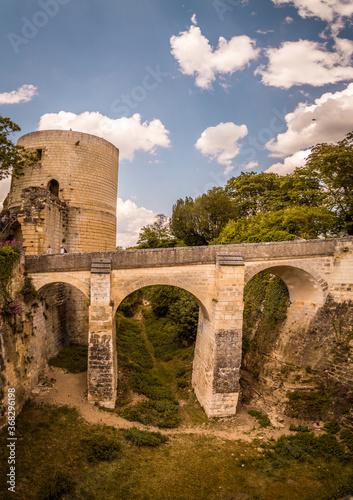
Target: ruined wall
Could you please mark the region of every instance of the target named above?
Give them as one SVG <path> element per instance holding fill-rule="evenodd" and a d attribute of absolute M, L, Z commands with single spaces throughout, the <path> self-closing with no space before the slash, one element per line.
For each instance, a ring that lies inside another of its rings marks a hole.
<path fill-rule="evenodd" d="M 88 341 L 88 306 L 87 297 L 79 290 L 66 283 L 54 283 L 43 288 L 36 297 L 22 295 L 21 290 L 24 284 L 24 255 L 14 268 L 13 277 L 11 286 L 13 299 L 21 304 L 21 313 L 17 315 L 4 317 L 0 315 L 0 427 L 4 421 L 4 405 L 6 401 L 3 397 L 9 387 L 16 388 L 16 402 L 19 410 L 29 395 L 31 390 L 36 384 L 49 358 L 56 355 L 61 349 L 72 343 L 87 345 Z"/>
<path fill-rule="evenodd" d="M 49 244 L 55 250 L 59 251 L 60 245 L 66 242 L 68 235 L 68 206 L 44 188 L 33 187 L 24 189 L 21 194 L 21 206 L 17 212 L 17 219 L 21 226 L 22 238 L 27 254 L 45 254 Z"/>

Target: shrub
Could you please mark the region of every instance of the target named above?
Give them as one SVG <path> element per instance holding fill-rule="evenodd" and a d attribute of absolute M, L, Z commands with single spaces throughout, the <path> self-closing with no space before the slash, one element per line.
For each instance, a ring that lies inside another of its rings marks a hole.
<path fill-rule="evenodd" d="M 60 500 L 64 495 L 69 494 L 73 492 L 75 488 L 75 483 L 67 473 L 59 471 L 55 473 L 54 477 L 47 480 L 44 484 L 40 492 L 40 500 Z"/>
<path fill-rule="evenodd" d="M 290 431 L 299 432 L 310 432 L 308 427 L 306 426 L 301 426 L 303 425 L 296 426 L 293 424 L 291 424 L 289 428 Z"/>
<path fill-rule="evenodd" d="M 90 450 L 88 457 L 89 462 L 94 462 L 111 460 L 117 457 L 119 452 L 121 448 L 120 443 L 114 440 L 103 435 L 97 435 L 90 439 L 88 442 Z"/>
<path fill-rule="evenodd" d="M 345 444 L 352 454 L 353 452 L 353 433 L 347 429 L 342 429 L 340 433 L 340 437 L 341 441 Z"/>
<path fill-rule="evenodd" d="M 266 427 L 270 425 L 271 425 L 270 418 L 269 420 L 268 416 L 263 414 L 259 411 L 254 410 L 250 410 L 249 409 L 248 414 L 254 417 L 259 423 L 261 427 Z"/>
<path fill-rule="evenodd" d="M 331 434 L 337 434 L 340 429 L 340 425 L 336 422 L 328 422 L 324 424 L 324 428 L 326 431 L 327 432 Z"/>
<path fill-rule="evenodd" d="M 24 282 L 24 284 L 21 290 L 22 291 L 20 291 L 24 298 L 31 299 L 38 297 L 38 294 L 36 290 L 33 285 L 32 281 L 30 277 L 26 276 Z"/>
<path fill-rule="evenodd" d="M 168 400 L 155 401 L 151 400 L 147 400 L 135 404 L 135 405 L 125 408 L 119 411 L 120 415 L 130 421 L 137 421 L 147 425 L 153 425 L 162 428 L 173 428 L 178 426 L 179 421 L 178 410 L 178 406 L 174 403 Z"/>
<path fill-rule="evenodd" d="M 8 287 L 11 279 L 13 267 L 15 262 L 18 258 L 20 254 L 23 245 L 19 242 L 14 240 L 12 241 L 7 241 L 4 243 L 0 243 L 0 294 L 5 298 L 9 297 Z"/>
<path fill-rule="evenodd" d="M 168 437 L 163 435 L 159 432 L 153 432 L 142 430 L 140 430 L 135 427 L 124 431 L 123 435 L 127 439 L 131 441 L 138 446 L 148 446 L 155 447 L 159 445 L 168 441 Z"/>
<path fill-rule="evenodd" d="M 3 302 L 0 307 L 0 314 L 4 316 L 9 316 L 13 315 L 13 316 L 21 313 L 21 308 L 20 304 L 17 303 L 11 299 L 8 299 Z"/>

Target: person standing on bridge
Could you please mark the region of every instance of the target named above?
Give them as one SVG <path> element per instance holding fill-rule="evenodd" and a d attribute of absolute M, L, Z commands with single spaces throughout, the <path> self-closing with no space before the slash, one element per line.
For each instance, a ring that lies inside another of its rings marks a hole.
<path fill-rule="evenodd" d="M 52 249 L 50 245 L 48 245 L 47 252 L 45 252 L 49 255 L 52 255 Z"/>
<path fill-rule="evenodd" d="M 67 251 L 66 248 L 62 245 L 60 247 L 60 254 L 64 254 L 68 252 Z"/>

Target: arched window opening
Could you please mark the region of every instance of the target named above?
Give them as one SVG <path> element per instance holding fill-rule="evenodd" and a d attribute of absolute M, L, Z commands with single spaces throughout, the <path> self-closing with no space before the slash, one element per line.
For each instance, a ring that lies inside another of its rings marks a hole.
<path fill-rule="evenodd" d="M 59 195 L 59 182 L 54 179 L 52 179 L 48 184 L 48 188 L 49 192 L 53 194 L 53 195 L 58 197 Z"/>

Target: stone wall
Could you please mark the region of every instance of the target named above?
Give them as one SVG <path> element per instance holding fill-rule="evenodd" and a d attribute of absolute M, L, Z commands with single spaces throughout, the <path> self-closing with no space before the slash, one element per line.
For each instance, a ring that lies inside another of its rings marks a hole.
<path fill-rule="evenodd" d="M 54 283 L 42 287 L 39 291 L 39 296 L 34 298 L 24 298 L 20 292 L 24 282 L 24 255 L 15 267 L 13 275 L 11 290 L 14 300 L 21 303 L 21 313 L 15 316 L 5 317 L 0 316 L 0 401 L 0 406 L 4 405 L 6 400 L 1 397 L 6 394 L 7 388 L 11 387 L 16 389 L 16 402 L 19 410 L 36 384 L 49 358 L 56 355 L 63 348 L 71 343 L 88 345 L 88 299 L 81 291 L 69 284 L 63 283 Z M 0 426 L 4 423 L 4 413 L 1 418 L 1 408 L 0 407 Z"/>

